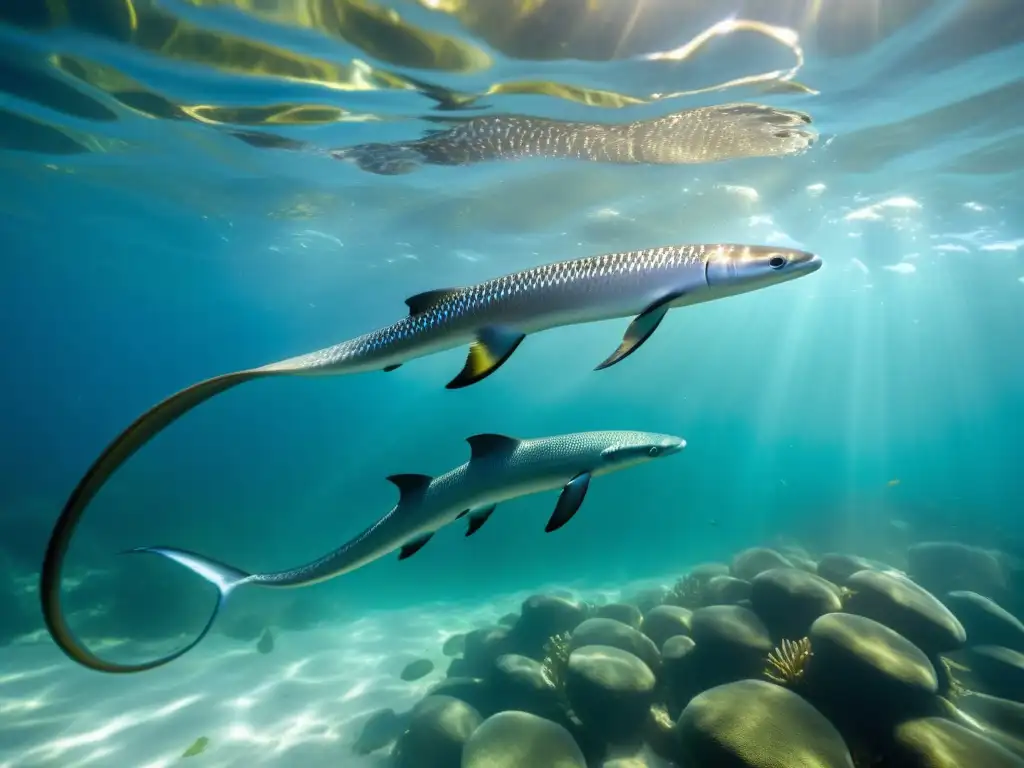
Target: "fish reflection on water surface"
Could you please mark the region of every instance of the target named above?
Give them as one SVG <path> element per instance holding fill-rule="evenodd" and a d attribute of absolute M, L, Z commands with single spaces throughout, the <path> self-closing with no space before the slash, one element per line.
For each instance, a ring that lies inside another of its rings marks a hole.
<path fill-rule="evenodd" d="M 621 164 L 699 164 L 746 158 L 796 155 L 810 148 L 818 136 L 809 126 L 812 120 L 806 113 L 751 103 L 732 103 L 684 110 L 656 118 L 625 123 L 606 123 L 567 121 L 511 114 L 486 115 L 469 118 L 427 118 L 432 122 L 443 122 L 451 127 L 431 130 L 422 138 L 403 142 L 383 143 L 374 142 L 327 150 L 330 157 L 355 163 L 362 170 L 381 175 L 407 174 L 423 165 L 463 166 L 482 162 L 544 157 Z M 308 144 L 262 132 L 236 131 L 233 135 L 255 146 L 294 149 L 311 148 Z"/>

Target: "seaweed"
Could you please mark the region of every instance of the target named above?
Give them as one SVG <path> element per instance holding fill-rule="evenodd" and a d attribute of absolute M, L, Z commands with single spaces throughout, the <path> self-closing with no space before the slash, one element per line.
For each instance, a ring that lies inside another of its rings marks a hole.
<path fill-rule="evenodd" d="M 784 639 L 779 647 L 770 652 L 767 658 L 768 665 L 763 673 L 767 679 L 782 686 L 793 687 L 798 685 L 804 674 L 807 663 L 813 654 L 809 638 L 805 637 L 795 642 Z"/>

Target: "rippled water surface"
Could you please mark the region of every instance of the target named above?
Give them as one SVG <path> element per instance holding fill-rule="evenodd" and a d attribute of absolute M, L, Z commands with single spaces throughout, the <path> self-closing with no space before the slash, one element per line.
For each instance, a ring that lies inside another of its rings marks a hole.
<path fill-rule="evenodd" d="M 260 569 L 292 566 L 337 545 L 390 507 L 386 474 L 445 470 L 466 459 L 464 436 L 489 430 L 532 436 L 585 429 L 638 428 L 684 434 L 690 444 L 677 469 L 604 484 L 560 541 L 542 535 L 541 509 L 508 518 L 507 535 L 436 543 L 410 563 L 379 564 L 269 611 L 321 617 L 518 592 L 545 583 L 631 581 L 728 554 L 776 532 L 873 537 L 872 521 L 951 526 L 958 537 L 1023 555 L 1020 458 L 1024 403 L 1024 18 L 1020 0 L 16 0 L 0 3 L 0 318 L 6 330 L 0 374 L 0 575 L 32 596 L 49 526 L 91 460 L 138 414 L 175 390 L 207 377 L 324 347 L 402 317 L 407 295 L 468 284 L 551 261 L 677 243 L 732 242 L 796 246 L 821 255 L 821 272 L 788 285 L 672 313 L 639 353 L 605 373 L 591 370 L 618 344 L 625 322 L 539 333 L 488 383 L 453 395 L 442 387 L 462 367 L 463 350 L 339 382 L 272 382 L 202 408 L 138 453 L 98 499 L 76 543 L 95 568 L 110 567 L 112 551 L 158 543 L 186 546 Z M 168 765 L 214 714 L 192 715 L 171 734 L 159 724 L 207 696 L 205 655 L 158 679 L 165 698 L 148 697 L 145 681 L 48 683 L 71 664 L 46 644 L 34 598 L 16 632 L 34 638 L 26 668 L 0 677 L 0 716 L 19 719 L 14 747 L 0 739 L 0 766 Z M 342 649 L 335 658 L 310 639 L 310 655 L 343 690 L 303 720 L 299 713 L 322 677 L 261 659 L 273 681 L 250 690 L 245 666 L 216 673 L 235 700 L 266 708 L 211 765 L 327 765 L 324 751 L 298 758 L 294 745 L 345 739 L 344 723 L 392 701 L 359 668 L 385 663 L 384 637 L 402 636 L 403 613 L 367 623 L 366 635 L 326 635 Z M 179 636 L 178 615 L 193 617 L 195 583 L 185 576 L 149 591 L 145 573 L 117 592 L 135 605 L 183 593 L 186 610 L 121 617 L 123 634 L 153 643 Z M 421 653 L 449 630 L 440 607 L 395 655 Z M 287 724 L 259 697 L 277 686 L 288 692 Z M 119 692 L 141 696 L 133 715 L 110 710 Z"/>

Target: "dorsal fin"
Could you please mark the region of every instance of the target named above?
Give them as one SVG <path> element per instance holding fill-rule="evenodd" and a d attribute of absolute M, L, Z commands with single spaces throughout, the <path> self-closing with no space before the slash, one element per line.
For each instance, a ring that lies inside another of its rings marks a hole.
<path fill-rule="evenodd" d="M 493 433 L 482 433 L 465 438 L 471 447 L 471 460 L 480 458 L 499 453 L 510 453 L 520 444 L 521 440 L 517 438 Z"/>
<path fill-rule="evenodd" d="M 397 487 L 400 493 L 400 501 L 409 495 L 424 490 L 432 482 L 433 478 L 427 475 L 411 473 L 397 474 L 388 476 L 387 479 Z"/>
<path fill-rule="evenodd" d="M 456 288 L 446 288 L 427 291 L 408 297 L 405 301 L 409 309 L 410 316 L 426 312 L 435 307 L 446 299 L 457 293 L 460 290 Z"/>

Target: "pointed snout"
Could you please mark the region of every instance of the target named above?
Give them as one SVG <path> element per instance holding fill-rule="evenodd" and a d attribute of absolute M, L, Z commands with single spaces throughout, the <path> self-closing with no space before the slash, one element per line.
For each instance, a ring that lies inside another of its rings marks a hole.
<path fill-rule="evenodd" d="M 818 270 L 822 265 L 822 259 L 817 254 L 800 251 L 796 251 L 797 256 L 792 259 L 792 266 L 793 270 L 798 272 L 802 275 L 810 274 Z"/>
<path fill-rule="evenodd" d="M 662 454 L 664 456 L 675 454 L 683 450 L 687 444 L 686 440 L 680 437 L 670 436 L 665 439 L 661 444 Z"/>

